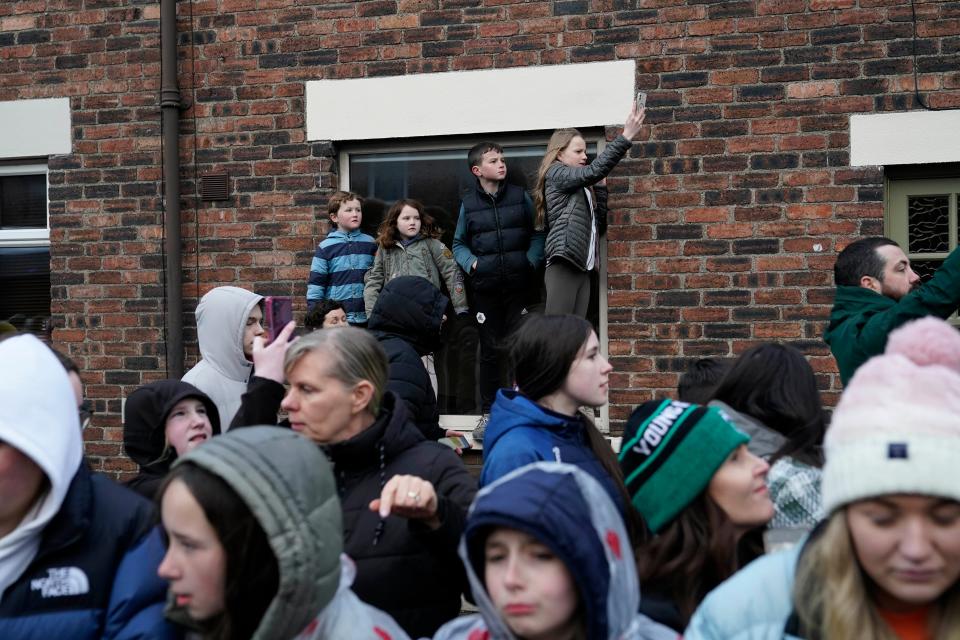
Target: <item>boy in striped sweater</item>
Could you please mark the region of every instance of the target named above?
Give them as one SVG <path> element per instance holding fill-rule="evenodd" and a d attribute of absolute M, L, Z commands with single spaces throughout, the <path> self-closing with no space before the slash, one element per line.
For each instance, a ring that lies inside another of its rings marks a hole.
<path fill-rule="evenodd" d="M 365 327 L 367 320 L 363 301 L 364 276 L 373 263 L 377 245 L 372 237 L 360 231 L 362 218 L 360 197 L 352 192 L 338 191 L 331 196 L 328 203 L 328 213 L 333 229 L 318 246 L 312 261 L 307 291 L 308 310 L 321 300 L 335 300 L 342 304 L 347 314 L 347 320 L 351 325 Z"/>

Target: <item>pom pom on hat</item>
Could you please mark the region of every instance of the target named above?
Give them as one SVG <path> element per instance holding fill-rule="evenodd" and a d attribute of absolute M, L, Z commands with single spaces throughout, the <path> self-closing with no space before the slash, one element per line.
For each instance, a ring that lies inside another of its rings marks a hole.
<path fill-rule="evenodd" d="M 825 439 L 826 460 L 822 485 L 823 507 L 828 513 L 851 502 L 887 494 L 909 493 L 942 497 L 960 501 L 960 393 L 960 333 L 943 320 L 929 317 L 906 324 L 890 334 L 885 354 L 871 359 L 857 370 L 841 397 Z"/>
<path fill-rule="evenodd" d="M 915 364 L 921 366 L 942 365 L 960 374 L 960 333 L 945 321 L 932 317 L 927 317 L 912 322 L 892 332 L 888 338 L 885 354 L 899 354 L 905 356 Z"/>

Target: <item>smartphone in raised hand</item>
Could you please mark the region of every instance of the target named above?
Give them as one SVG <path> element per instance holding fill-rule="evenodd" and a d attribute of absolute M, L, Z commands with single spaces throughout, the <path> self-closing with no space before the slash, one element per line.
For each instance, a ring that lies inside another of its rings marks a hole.
<path fill-rule="evenodd" d="M 282 329 L 293 319 L 292 304 L 292 298 L 285 296 L 268 296 L 265 300 L 265 313 L 268 325 L 267 330 L 269 341 L 273 342 Z"/>
<path fill-rule="evenodd" d="M 636 95 L 636 108 L 637 112 L 641 112 L 645 108 L 647 96 L 644 91 L 638 91 Z"/>

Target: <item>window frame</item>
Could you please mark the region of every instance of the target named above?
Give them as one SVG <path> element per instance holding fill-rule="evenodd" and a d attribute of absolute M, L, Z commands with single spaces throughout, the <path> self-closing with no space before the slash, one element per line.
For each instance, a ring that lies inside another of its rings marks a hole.
<path fill-rule="evenodd" d="M 884 179 L 884 234 L 899 244 L 910 261 L 943 261 L 954 250 L 960 247 L 960 164 L 953 163 L 899 167 L 888 167 Z M 914 195 L 948 195 L 948 252 L 910 253 L 907 199 Z M 947 319 L 953 324 L 960 326 L 960 316 L 956 312 Z"/>
<path fill-rule="evenodd" d="M 416 138 L 407 139 L 364 141 L 338 144 L 337 159 L 338 189 L 350 190 L 350 154 L 431 152 L 456 147 L 469 148 L 482 137 L 501 144 L 508 151 L 510 146 L 546 145 L 552 132 L 537 131 L 526 134 L 510 134 L 482 133 L 466 136 L 440 136 L 428 139 Z M 608 237 L 605 232 L 599 243 L 599 263 L 601 267 L 598 271 L 599 305 L 599 328 L 598 337 L 602 355 L 609 359 L 608 344 L 608 274 L 607 247 Z M 439 423 L 442 428 L 468 432 L 474 430 L 479 415 L 441 414 Z M 603 151 L 607 143 L 604 133 L 596 128 L 585 127 L 581 130 L 588 143 L 595 142 L 597 156 Z M 610 434 L 609 401 L 600 408 L 599 415 L 594 415 L 596 425 L 603 434 Z"/>
<path fill-rule="evenodd" d="M 958 246 L 958 224 L 957 213 L 960 190 L 960 179 L 928 178 L 929 179 L 890 180 L 885 208 L 885 226 L 890 238 L 896 241 L 904 250 L 910 259 L 943 260 Z M 945 252 L 913 253 L 909 251 L 909 229 L 908 210 L 903 204 L 912 196 L 946 196 L 948 200 L 948 235 L 949 249 Z"/>
<path fill-rule="evenodd" d="M 34 161 L 16 164 L 0 164 L 0 178 L 21 175 L 43 175 L 45 184 L 45 206 L 46 214 L 44 227 L 9 229 L 0 228 L 0 247 L 13 247 L 50 246 L 50 227 L 49 212 L 50 208 L 49 193 L 49 168 L 46 162 Z"/>

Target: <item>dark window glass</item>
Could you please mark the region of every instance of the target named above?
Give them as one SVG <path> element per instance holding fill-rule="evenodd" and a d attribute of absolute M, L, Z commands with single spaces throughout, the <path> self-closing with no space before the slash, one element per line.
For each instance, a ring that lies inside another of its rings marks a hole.
<path fill-rule="evenodd" d="M 469 147 L 417 152 L 350 154 L 350 188 L 365 198 L 363 213 L 363 230 L 374 236 L 387 208 L 399 198 L 412 198 L 423 202 L 429 213 L 444 230 L 443 242 L 451 247 L 461 194 L 473 186 L 475 179 L 467 165 L 466 157 Z M 528 190 L 535 184 L 537 168 L 545 150 L 545 146 L 506 147 L 505 154 L 508 169 L 507 180 Z"/>
<path fill-rule="evenodd" d="M 39 228 L 47 228 L 46 175 L 42 174 L 32 175 L 14 175 L 0 176 L 0 229 Z"/>
<path fill-rule="evenodd" d="M 50 307 L 50 252 L 48 247 L 0 247 L 0 321 L 7 321 L 19 330 L 32 332 L 41 335 L 45 333 L 49 325 Z"/>
<path fill-rule="evenodd" d="M 920 260 L 914 259 L 910 261 L 910 265 L 913 270 L 920 278 L 922 282 L 927 282 L 939 267 L 943 264 L 943 260 L 936 259 Z"/>

